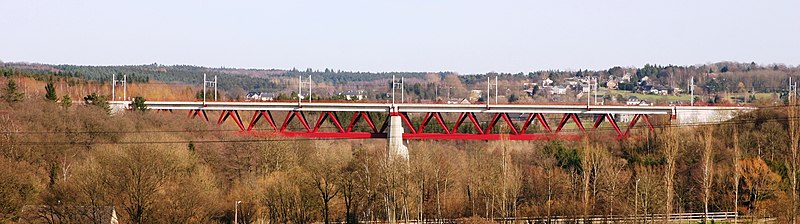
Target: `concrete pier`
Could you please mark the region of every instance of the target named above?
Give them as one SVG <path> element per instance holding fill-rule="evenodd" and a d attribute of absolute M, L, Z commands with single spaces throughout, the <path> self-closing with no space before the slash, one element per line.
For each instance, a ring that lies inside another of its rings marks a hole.
<path fill-rule="evenodd" d="M 397 157 L 403 158 L 407 160 L 409 156 L 407 147 L 403 143 L 403 137 L 404 130 L 402 124 L 402 118 L 399 116 L 390 116 L 389 126 L 388 141 L 388 155 L 390 158 Z"/>

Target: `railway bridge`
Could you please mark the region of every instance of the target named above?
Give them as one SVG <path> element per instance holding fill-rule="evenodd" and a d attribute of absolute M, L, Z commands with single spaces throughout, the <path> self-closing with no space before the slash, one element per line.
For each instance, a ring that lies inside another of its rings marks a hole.
<path fill-rule="evenodd" d="M 694 106 L 632 106 L 610 105 L 555 105 L 509 104 L 483 105 L 469 104 L 412 104 L 333 102 L 306 103 L 302 102 L 200 102 L 175 101 L 148 101 L 144 103 L 149 110 L 185 113 L 189 118 L 200 119 L 218 124 L 233 123 L 243 132 L 272 133 L 289 137 L 358 139 L 365 138 L 388 138 L 390 149 L 404 151 L 403 139 L 468 140 L 526 140 L 577 139 L 588 133 L 597 136 L 604 136 L 615 139 L 629 138 L 635 130 L 652 131 L 656 125 L 672 124 L 681 125 L 720 122 L 731 118 L 738 113 L 755 110 L 751 107 Z M 124 111 L 131 108 L 131 101 L 110 101 L 113 111 Z"/>

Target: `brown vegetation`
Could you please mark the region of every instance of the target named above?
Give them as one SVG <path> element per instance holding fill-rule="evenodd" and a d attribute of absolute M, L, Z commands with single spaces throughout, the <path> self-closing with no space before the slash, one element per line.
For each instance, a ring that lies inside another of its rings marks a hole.
<path fill-rule="evenodd" d="M 41 216 L 77 217 L 75 206 L 114 206 L 123 223 L 230 223 L 236 215 L 241 223 L 254 223 L 260 220 L 279 223 L 433 220 L 458 220 L 471 223 L 482 223 L 505 217 L 539 217 L 545 219 L 557 216 L 578 219 L 587 216 L 609 217 L 622 215 L 714 211 L 735 211 L 755 217 L 778 217 L 782 222 L 790 220 L 795 212 L 796 146 L 790 146 L 789 124 L 785 108 L 765 109 L 741 116 L 730 123 L 707 128 L 688 127 L 659 130 L 642 138 L 619 142 L 592 140 L 578 142 L 470 141 L 411 141 L 409 161 L 386 158 L 385 140 L 305 140 L 255 137 L 235 134 L 233 124 L 217 126 L 186 119 L 184 114 L 137 112 L 109 115 L 103 109 L 88 105 L 78 105 L 66 108 L 39 95 L 31 95 L 22 103 L 0 103 L 0 216 L 0 222 L 17 222 L 25 205 L 47 205 Z"/>

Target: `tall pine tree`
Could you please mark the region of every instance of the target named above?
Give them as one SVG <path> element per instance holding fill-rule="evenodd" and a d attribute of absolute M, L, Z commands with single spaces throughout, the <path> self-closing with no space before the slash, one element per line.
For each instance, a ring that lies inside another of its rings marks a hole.
<path fill-rule="evenodd" d="M 45 94 L 46 99 L 54 101 L 56 101 L 58 98 L 56 94 L 56 93 L 53 82 L 51 81 L 47 83 L 45 87 L 46 91 L 46 96 Z"/>
<path fill-rule="evenodd" d="M 19 102 L 23 100 L 23 95 L 17 88 L 16 81 L 15 83 L 14 79 L 9 78 L 8 81 L 3 98 L 6 101 L 10 103 Z"/>

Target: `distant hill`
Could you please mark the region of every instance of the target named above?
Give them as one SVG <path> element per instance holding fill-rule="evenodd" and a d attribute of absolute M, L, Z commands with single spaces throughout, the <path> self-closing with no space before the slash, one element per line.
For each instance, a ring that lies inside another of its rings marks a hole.
<path fill-rule="evenodd" d="M 411 80 L 416 79 L 421 79 L 429 73 L 421 72 L 392 72 L 382 73 L 335 71 L 328 69 L 324 71 L 316 71 L 309 69 L 302 71 L 295 69 L 290 70 L 270 69 L 213 68 L 188 65 L 162 65 L 158 64 L 138 65 L 108 66 L 64 65 L 53 65 L 33 63 L 3 63 L 2 66 L 36 74 L 50 74 L 67 77 L 77 77 L 95 81 L 107 82 L 111 80 L 111 75 L 115 74 L 119 76 L 127 75 L 129 83 L 156 81 L 167 83 L 201 84 L 203 73 L 212 78 L 216 75 L 220 79 L 219 88 L 225 90 L 235 90 L 240 88 L 246 91 L 282 92 L 288 89 L 296 88 L 296 80 L 298 76 L 307 77 L 311 75 L 315 83 L 324 83 L 335 86 L 343 84 L 356 85 L 363 82 L 383 81 L 391 79 L 391 75 L 401 76 Z"/>
<path fill-rule="evenodd" d="M 660 91 L 658 95 L 682 96 L 686 94 L 691 78 L 695 80 L 695 94 L 702 96 L 701 101 L 712 102 L 733 97 L 753 100 L 756 94 L 773 93 L 782 96 L 787 94 L 788 78 L 800 79 L 800 67 L 777 64 L 760 65 L 755 63 L 723 62 L 687 66 L 667 65 L 646 65 L 640 68 L 616 66 L 605 70 L 547 70 L 513 73 L 490 73 L 469 75 L 459 75 L 453 72 L 358 72 L 327 69 L 322 70 L 270 69 L 216 68 L 188 65 L 164 65 L 158 64 L 111 66 L 55 65 L 32 63 L 0 63 L 0 69 L 6 71 L 23 71 L 29 74 L 74 78 L 110 84 L 111 74 L 126 75 L 130 84 L 143 83 L 166 85 L 182 84 L 189 87 L 202 89 L 202 74 L 207 74 L 210 79 L 218 75 L 220 89 L 226 92 L 231 99 L 241 99 L 249 92 L 262 92 L 274 96 L 294 96 L 293 92 L 298 91 L 298 76 L 305 82 L 310 75 L 313 82 L 311 94 L 324 98 L 334 98 L 346 92 L 356 92 L 366 95 L 369 100 L 387 100 L 391 87 L 392 75 L 405 80 L 405 99 L 412 101 L 435 101 L 447 98 L 459 100 L 472 97 L 471 92 L 479 93 L 487 88 L 487 78 L 498 77 L 499 99 L 505 97 L 519 99 L 519 96 L 529 96 L 520 100 L 537 102 L 580 102 L 578 94 L 587 86 L 590 79 L 598 81 L 601 88 L 605 88 L 607 83 L 612 83 L 614 92 L 602 97 L 617 102 L 627 94 L 653 94 L 653 88 Z M 551 91 L 536 91 L 535 84 L 544 86 L 545 80 L 550 80 L 548 85 L 569 89 L 570 93 L 555 94 Z M 667 103 L 674 101 L 668 97 L 660 96 L 653 100 Z M 308 94 L 307 86 L 303 85 L 303 94 Z"/>

